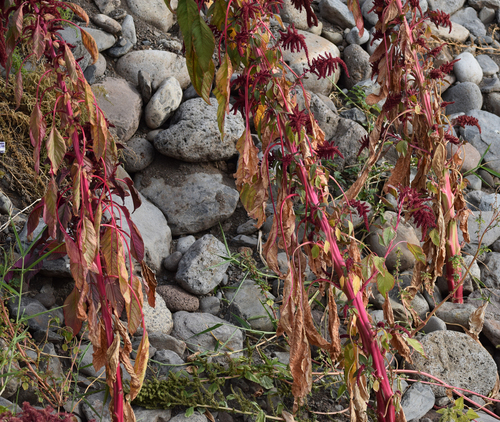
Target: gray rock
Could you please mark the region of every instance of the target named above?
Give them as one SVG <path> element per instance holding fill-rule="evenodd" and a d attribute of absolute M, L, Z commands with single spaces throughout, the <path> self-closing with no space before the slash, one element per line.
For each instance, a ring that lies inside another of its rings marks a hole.
<path fill-rule="evenodd" d="M 479 190 L 481 190 L 482 186 L 482 181 L 478 176 L 471 174 L 472 175 L 468 175 L 465 180 L 467 180 L 469 185 L 470 189 L 478 191 Z"/>
<path fill-rule="evenodd" d="M 184 236 L 179 238 L 177 244 L 176 250 L 182 254 L 185 254 L 189 249 L 196 241 L 195 237 L 191 235 L 187 236 Z"/>
<path fill-rule="evenodd" d="M 231 243 L 236 246 L 240 246 L 252 248 L 256 248 L 258 244 L 258 241 L 256 237 L 252 237 L 245 235 L 237 235 L 231 239 Z"/>
<path fill-rule="evenodd" d="M 321 94 L 319 95 L 312 93 L 310 103 L 310 108 L 321 129 L 325 132 L 325 140 L 331 140 L 335 136 L 338 125 L 340 118 L 320 97 Z"/>
<path fill-rule="evenodd" d="M 423 417 L 427 412 L 433 408 L 435 401 L 435 396 L 431 388 L 428 384 L 424 384 L 417 382 L 410 386 L 410 387 L 405 393 L 402 398 L 401 403 L 405 416 L 406 420 L 411 421 Z"/>
<path fill-rule="evenodd" d="M 326 29 L 324 28 L 322 32 L 321 36 L 325 38 L 329 41 L 336 45 L 340 45 L 344 42 L 343 34 L 334 30 Z"/>
<path fill-rule="evenodd" d="M 500 117 L 486 111 L 478 110 L 472 110 L 466 113 L 469 116 L 477 118 L 481 129 L 481 134 L 476 126 L 467 126 L 460 129 L 460 135 L 474 146 L 482 156 L 486 151 L 489 145 L 490 147 L 484 158 L 485 166 L 495 171 L 500 172 L 500 133 L 498 129 L 500 126 Z"/>
<path fill-rule="evenodd" d="M 139 70 L 138 77 L 138 84 L 139 90 L 141 93 L 144 103 L 148 104 L 153 94 L 152 82 L 151 77 L 148 73 L 142 70 Z"/>
<path fill-rule="evenodd" d="M 155 130 L 149 131 L 146 137 L 146 138 L 149 142 L 153 142 L 155 137 L 161 132 L 161 129 L 157 129 Z"/>
<path fill-rule="evenodd" d="M 469 215 L 468 222 L 468 226 L 471 242 L 465 244 L 463 249 L 465 252 L 474 254 L 477 250 L 479 241 L 483 233 L 494 217 L 494 211 L 483 211 L 481 212 L 475 212 L 474 215 Z M 487 231 L 482 239 L 482 246 L 491 246 L 496 240 L 500 238 L 500 228 L 493 223 L 492 228 Z M 459 241 L 462 242 L 463 240 L 462 232 L 459 230 Z"/>
<path fill-rule="evenodd" d="M 500 92 L 500 80 L 495 76 L 491 77 L 493 78 L 483 78 L 483 79 L 480 85 L 481 93 L 486 94 L 494 92 Z"/>
<path fill-rule="evenodd" d="M 340 52 L 337 46 L 324 38 L 308 32 L 298 30 L 298 34 L 304 35 L 309 54 L 309 58 L 311 61 L 321 55 L 324 56 L 327 52 L 334 57 L 340 57 Z M 330 78 L 324 78 L 320 79 L 315 75 L 310 74 L 307 79 L 302 81 L 306 90 L 325 95 L 329 95 L 333 87 L 331 79 L 337 84 L 341 71 L 339 66 Z M 302 74 L 306 68 L 310 68 L 304 51 L 301 51 L 293 53 L 286 49 L 283 53 L 283 58 L 294 72 L 298 74 Z M 287 74 L 288 77 L 292 78 L 292 74 Z M 340 2 L 341 0 L 333 0 Z"/>
<path fill-rule="evenodd" d="M 336 162 L 340 163 L 340 169 L 357 163 L 359 147 L 360 147 L 360 140 L 365 136 L 367 136 L 367 132 L 360 124 L 348 119 L 340 118 L 336 127 L 336 131 L 332 138 L 338 140 L 337 146 L 344 156 L 344 161 L 339 157 L 335 158 Z"/>
<path fill-rule="evenodd" d="M 169 350 L 158 350 L 154 356 L 154 360 L 160 362 L 160 365 L 156 364 L 159 369 L 159 377 L 168 377 L 169 373 L 172 372 L 176 373 L 186 369 L 185 363 L 181 357 L 173 351 Z"/>
<path fill-rule="evenodd" d="M 481 159 L 481 155 L 477 149 L 473 145 L 469 143 L 465 143 L 460 146 L 454 145 L 448 142 L 447 147 L 447 155 L 449 159 L 453 155 L 457 154 L 463 161 L 460 168 L 461 173 L 464 173 L 474 169 L 477 167 Z"/>
<path fill-rule="evenodd" d="M 157 135 L 154 141 L 155 148 L 162 154 L 188 162 L 201 162 L 226 160 L 237 154 L 236 143 L 246 128 L 241 113 L 227 115 L 225 120 L 224 127 L 224 139 L 221 139 L 217 121 L 217 102 L 209 106 L 201 97 L 184 102 L 179 108 L 172 119 L 170 127 Z M 179 103 L 183 93 L 179 92 L 178 97 Z"/>
<path fill-rule="evenodd" d="M 345 48 L 343 58 L 349 73 L 349 78 L 343 71 L 341 78 L 342 83 L 347 89 L 351 89 L 355 85 L 363 80 L 368 79 L 371 75 L 370 56 L 360 45 L 352 44 Z"/>
<path fill-rule="evenodd" d="M 486 7 L 494 10 L 498 10 L 500 7 L 500 0 L 468 0 L 468 5 L 472 7 L 477 10 L 480 10 Z"/>
<path fill-rule="evenodd" d="M 44 284 L 40 290 L 40 294 L 39 292 L 34 298 L 40 301 L 40 303 L 48 309 L 55 305 L 56 302 L 55 291 L 54 287 L 50 284 Z"/>
<path fill-rule="evenodd" d="M 444 101 L 455 102 L 446 107 L 446 114 L 465 113 L 471 110 L 477 109 L 481 109 L 483 102 L 483 97 L 477 84 L 472 82 L 463 82 L 449 88 L 443 93 L 442 97 Z"/>
<path fill-rule="evenodd" d="M 133 51 L 120 58 L 117 63 L 116 68 L 117 73 L 135 85 L 138 86 L 138 75 L 139 69 L 151 74 L 153 90 L 156 90 L 159 86 L 167 77 L 172 76 L 178 80 L 184 90 L 190 83 L 189 75 L 187 70 L 185 58 L 170 52 L 154 50 L 144 50 L 140 51 Z"/>
<path fill-rule="evenodd" d="M 428 5 L 431 10 L 439 10 L 451 15 L 453 14 L 462 8 L 466 0 L 428 0 Z"/>
<path fill-rule="evenodd" d="M 453 331 L 435 331 L 422 338 L 421 342 L 427 358 L 415 353 L 413 357 L 414 362 L 409 367 L 413 369 L 431 374 L 451 385 L 486 395 L 492 390 L 495 384 L 497 370 L 495 362 L 488 352 L 479 344 L 466 334 Z M 445 387 L 431 386 L 436 397 L 446 397 Z"/>
<path fill-rule="evenodd" d="M 172 237 L 171 231 L 163 214 L 155 205 L 146 199 L 143 195 L 139 194 L 142 204 L 138 209 L 133 212 L 134 208 L 133 201 L 130 196 L 125 198 L 125 205 L 131 214 L 131 219 L 137 227 L 143 240 L 145 252 L 144 257 L 146 263 L 155 271 L 161 271 L 162 260 L 169 254 Z M 123 223 L 123 228 L 127 234 L 129 232 L 128 224 Z"/>
<path fill-rule="evenodd" d="M 500 93 L 498 92 L 493 92 L 488 94 L 484 94 L 484 108 L 485 110 L 498 116 L 500 116 Z"/>
<path fill-rule="evenodd" d="M 87 420 L 91 420 L 93 419 L 98 420 L 101 422 L 111 422 L 112 420 L 109 408 L 110 395 L 103 391 L 98 393 L 97 393 L 86 396 L 86 400 L 82 403 L 82 410 Z M 104 403 L 105 398 L 106 402 Z"/>
<path fill-rule="evenodd" d="M 0 406 L 7 408 L 10 411 L 14 414 L 19 413 L 22 411 L 21 407 L 14 403 L 8 400 L 3 397 L 0 397 Z"/>
<path fill-rule="evenodd" d="M 200 311 L 203 313 L 208 313 L 213 315 L 217 315 L 220 311 L 221 306 L 221 302 L 220 299 L 214 296 L 208 296 L 200 299 Z"/>
<path fill-rule="evenodd" d="M 475 84 L 479 84 L 483 77 L 483 71 L 479 63 L 476 59 L 472 54 L 468 52 L 464 52 L 455 57 L 460 60 L 455 63 L 453 69 L 458 81 L 463 82 L 471 82 Z"/>
<path fill-rule="evenodd" d="M 127 13 L 123 8 L 119 7 L 115 9 L 108 13 L 105 14 L 107 14 L 112 18 L 116 20 L 120 20 L 124 19 L 127 14 Z M 119 6 L 121 6 L 120 0 L 118 2 Z"/>
<path fill-rule="evenodd" d="M 458 11 L 452 15 L 450 19 L 452 23 L 457 23 L 463 26 L 469 30 L 474 36 L 479 37 L 486 37 L 486 30 L 485 26 L 478 17 L 476 11 L 471 7 L 467 7 Z"/>
<path fill-rule="evenodd" d="M 370 234 L 367 240 L 373 252 L 380 256 L 384 257 L 387 250 L 387 246 L 382 246 L 379 242 L 379 234 L 382 235 L 383 231 L 391 227 L 391 220 L 395 219 L 396 213 L 387 210 L 383 215 L 385 222 L 383 225 L 378 218 L 374 226 L 370 226 Z M 417 245 L 420 245 L 420 241 L 416 235 L 414 228 L 408 223 L 400 221 L 393 244 L 400 242 L 406 242 Z M 408 249 L 404 243 L 399 246 L 402 254 L 399 259 L 400 263 L 400 271 L 402 271 L 413 268 L 415 258 L 411 252 Z M 389 270 L 394 270 L 397 260 L 396 251 L 392 250 L 386 258 L 386 265 Z M 381 229 L 377 227 L 377 225 L 381 225 Z"/>
<path fill-rule="evenodd" d="M 171 312 L 167 307 L 163 298 L 156 291 L 155 296 L 155 300 L 156 304 L 155 308 L 150 307 L 147 300 L 145 300 L 142 309 L 148 333 L 156 333 L 165 335 L 169 335 L 172 331 L 173 327 L 173 321 Z"/>
<path fill-rule="evenodd" d="M 495 20 L 496 15 L 496 11 L 495 10 L 488 7 L 483 7 L 480 11 L 478 16 L 482 23 L 486 25 L 493 23 Z"/>
<path fill-rule="evenodd" d="M 8 215 L 10 215 L 13 206 L 9 198 L 5 193 L 0 191 L 0 213 Z"/>
<path fill-rule="evenodd" d="M 246 235 L 250 235 L 256 233 L 258 230 L 256 226 L 257 221 L 252 219 L 244 223 L 239 226 L 238 225 L 237 232 L 239 234 Z"/>
<path fill-rule="evenodd" d="M 39 368 L 41 372 L 45 374 L 49 379 L 54 381 L 63 379 L 65 375 L 63 367 L 61 361 L 57 355 L 54 345 L 51 343 L 46 343 L 43 348 L 42 353 L 42 357 Z"/>
<path fill-rule="evenodd" d="M 175 352 L 178 356 L 183 356 L 186 349 L 186 343 L 170 335 L 163 334 L 159 333 L 150 333 L 148 334 L 150 345 L 160 350 L 171 350 Z"/>
<path fill-rule="evenodd" d="M 119 58 L 123 56 L 129 52 L 133 48 L 133 44 L 127 39 L 125 38 L 121 38 L 113 47 L 108 50 L 107 49 L 107 53 L 110 57 L 115 58 Z"/>
<path fill-rule="evenodd" d="M 171 409 L 147 409 L 137 406 L 133 406 L 133 409 L 137 422 L 169 422 L 171 419 Z"/>
<path fill-rule="evenodd" d="M 183 93 L 182 89 L 176 78 L 172 77 L 168 77 L 159 87 L 148 103 L 145 110 L 145 117 L 146 123 L 151 129 L 155 129 L 161 126 L 172 116 L 179 106 L 181 102 Z"/>
<path fill-rule="evenodd" d="M 57 32 L 68 44 L 75 46 L 71 50 L 75 59 L 82 59 L 78 62 L 83 72 L 92 63 L 92 59 L 90 54 L 84 46 L 82 40 L 81 36 L 81 32 L 73 27 L 67 27 Z"/>
<path fill-rule="evenodd" d="M 152 144 L 143 138 L 138 137 L 134 137 L 127 141 L 125 149 L 123 152 L 124 163 L 124 167 L 127 172 L 135 173 L 144 169 L 153 162 L 156 152 Z"/>
<path fill-rule="evenodd" d="M 178 270 L 176 274 L 176 281 L 186 290 L 194 294 L 206 294 L 219 285 L 229 265 L 222 257 L 227 254 L 224 244 L 212 235 L 207 234 L 195 242 L 183 256 L 179 263 Z"/>
<path fill-rule="evenodd" d="M 338 114 L 340 115 L 340 116 L 347 119 L 352 120 L 360 124 L 366 124 L 367 122 L 367 118 L 364 112 L 359 109 L 355 107 L 352 107 L 354 108 L 344 110 Z"/>
<path fill-rule="evenodd" d="M 365 0 L 361 6 L 361 10 L 362 14 L 366 21 L 367 21 L 373 26 L 375 26 L 378 21 L 378 17 L 374 11 L 370 11 L 373 9 L 374 5 L 374 0 Z"/>
<path fill-rule="evenodd" d="M 49 330 L 53 331 L 57 329 L 54 322 L 54 318 L 58 318 L 61 325 L 64 319 L 61 310 L 48 310 L 37 300 L 26 296 L 22 296 L 20 303 L 17 297 L 12 298 L 6 303 L 12 317 L 24 318 L 28 320 L 25 321 L 31 330 L 45 334 Z M 18 307 L 19 309 L 19 316 L 18 313 Z"/>
<path fill-rule="evenodd" d="M 352 13 L 344 3 L 340 0 L 321 0 L 319 5 L 321 16 L 332 24 L 337 25 L 343 29 L 348 28 L 352 28 L 356 26 L 354 18 Z"/>
<path fill-rule="evenodd" d="M 454 42 L 463 43 L 469 38 L 470 32 L 468 29 L 458 23 L 453 22 L 451 32 L 449 28 L 450 27 L 438 26 L 432 23 L 428 23 L 431 29 L 433 34 L 438 36 L 442 39 L 446 41 L 450 41 Z"/>
<path fill-rule="evenodd" d="M 483 75 L 489 77 L 487 76 L 492 76 L 497 73 L 498 73 L 500 69 L 498 65 L 491 59 L 491 57 L 485 54 L 481 54 L 476 56 L 476 60 L 477 60 L 483 72 Z"/>
<path fill-rule="evenodd" d="M 485 285 L 486 287 L 491 288 L 500 289 L 500 253 L 494 252 L 490 252 L 485 255 L 484 261 L 484 265 L 481 270 L 481 280 Z"/>
<path fill-rule="evenodd" d="M 174 16 L 167 7 L 164 1 L 160 0 L 151 0 L 146 2 L 141 0 L 126 0 L 127 4 L 134 16 L 138 17 L 144 21 L 154 26 L 161 31 L 167 33 L 176 21 Z"/>
<path fill-rule="evenodd" d="M 179 414 L 170 420 L 170 422 L 207 422 L 207 418 L 203 415 L 198 412 L 194 412 L 191 416 L 187 417 L 186 417 L 184 413 Z"/>
<path fill-rule="evenodd" d="M 494 211 L 500 209 L 500 194 L 495 193 L 491 194 L 486 194 L 484 191 L 484 195 L 481 195 L 479 199 L 478 209 L 482 211 Z"/>
<path fill-rule="evenodd" d="M 102 52 L 110 48 L 114 45 L 116 41 L 116 37 L 101 30 L 92 28 L 85 28 L 84 30 L 88 32 L 94 39 L 97 45 L 98 51 Z"/>
<path fill-rule="evenodd" d="M 63 278 L 72 277 L 70 269 L 70 262 L 68 256 L 64 256 L 64 257 L 53 260 L 43 260 L 42 267 L 39 274 L 48 277 Z"/>
<path fill-rule="evenodd" d="M 244 334 L 240 329 L 213 315 L 205 313 L 190 313 L 181 311 L 174 314 L 174 329 L 172 335 L 181 340 L 185 341 L 189 348 L 196 351 L 214 351 L 217 349 L 218 352 L 242 350 Z M 200 333 L 219 324 L 221 325 L 210 331 L 200 334 Z M 230 355 L 237 358 L 242 353 L 237 353 Z M 221 350 L 220 345 L 225 345 Z"/>
<path fill-rule="evenodd" d="M 178 270 L 178 265 L 182 257 L 182 253 L 175 251 L 163 260 L 163 265 L 166 270 L 174 272 Z"/>
<path fill-rule="evenodd" d="M 91 18 L 94 24 L 105 31 L 111 34 L 117 34 L 122 31 L 122 26 L 115 20 L 108 16 L 104 14 L 95 14 Z"/>
<path fill-rule="evenodd" d="M 142 112 L 142 99 L 135 87 L 128 83 L 122 79 L 108 77 L 100 83 L 92 85 L 92 88 L 98 104 L 111 124 L 115 126 L 114 130 L 120 142 L 125 143 L 131 138 L 138 128 Z"/>
<path fill-rule="evenodd" d="M 498 349 L 500 345 L 500 290 L 496 289 L 489 289 L 487 296 L 488 304 L 486 308 L 484 323 L 482 334 Z M 485 299 L 484 294 L 485 296 L 484 289 L 482 292 L 478 290 L 470 294 L 466 302 L 476 308 L 484 304 Z M 496 361 L 498 365 L 498 360 L 496 360 Z"/>
<path fill-rule="evenodd" d="M 94 368 L 93 363 L 93 354 L 94 352 L 93 345 L 89 343 L 90 344 L 83 344 L 80 349 L 78 353 L 78 359 L 80 360 L 79 371 L 80 373 L 92 378 L 105 378 L 105 368 L 104 366 L 97 371 Z"/>
<path fill-rule="evenodd" d="M 106 14 L 107 15 L 109 14 L 121 6 L 121 0 L 94 0 L 95 3 L 99 9 L 102 14 Z"/>
<path fill-rule="evenodd" d="M 99 56 L 95 64 L 90 65 L 84 70 L 84 75 L 88 83 L 91 85 L 95 83 L 97 79 L 102 77 L 105 73 L 107 64 L 106 59 L 103 55 L 99 55 Z"/>
<path fill-rule="evenodd" d="M 132 15 L 126 15 L 122 23 L 122 36 L 130 41 L 133 45 L 137 44 L 137 38 L 135 25 L 134 20 Z"/>
<path fill-rule="evenodd" d="M 284 22 L 294 25 L 296 29 L 305 30 L 309 29 L 307 22 L 307 14 L 305 9 L 301 7 L 301 11 L 295 8 L 291 0 L 284 0 L 281 9 L 280 14 Z"/>
<path fill-rule="evenodd" d="M 366 29 L 363 31 L 363 35 L 361 37 L 357 27 L 354 27 L 346 36 L 346 41 L 350 44 L 356 44 L 360 45 L 364 44 L 369 41 L 370 34 Z"/>
<path fill-rule="evenodd" d="M 235 290 L 226 290 L 226 296 L 230 303 L 229 309 L 229 313 L 236 315 L 246 321 L 253 329 L 258 330 L 271 332 L 275 330 L 272 319 L 273 311 L 265 302 L 269 299 L 274 300 L 275 298 L 272 294 L 263 292 L 261 288 L 252 280 L 244 280 Z M 233 321 L 239 326 L 238 320 Z"/>
<path fill-rule="evenodd" d="M 182 163 L 157 154 L 153 163 L 141 172 L 137 173 L 135 178 L 136 186 L 142 194 L 152 201 L 166 216 L 173 235 L 178 235 L 196 233 L 205 230 L 226 219 L 234 213 L 240 196 L 234 185 L 234 181 L 209 164 L 200 164 Z"/>
<path fill-rule="evenodd" d="M 431 317 L 424 327 L 423 327 L 422 331 L 427 334 L 432 332 L 435 331 L 443 331 L 447 330 L 446 323 L 442 320 L 439 318 L 435 316 L 431 316 Z"/>

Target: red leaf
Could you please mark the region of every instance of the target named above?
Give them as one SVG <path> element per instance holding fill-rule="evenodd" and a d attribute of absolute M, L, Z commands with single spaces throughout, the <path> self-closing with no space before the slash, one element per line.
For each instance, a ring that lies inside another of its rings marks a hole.
<path fill-rule="evenodd" d="M 91 35 L 84 30 L 80 28 L 82 37 L 82 40 L 83 44 L 88 51 L 91 55 L 92 59 L 93 60 L 91 64 L 95 64 L 98 58 L 99 54 L 98 48 L 96 42 Z"/>
<path fill-rule="evenodd" d="M 38 23 L 36 24 L 35 30 L 33 34 L 33 50 L 37 60 L 40 60 L 45 50 L 45 38 L 43 32 L 42 34 L 42 29 Z"/>
<path fill-rule="evenodd" d="M 30 214 L 28 218 L 27 225 L 27 235 L 29 236 L 38 226 L 40 217 L 42 213 L 43 209 L 44 202 L 42 198 L 42 201 L 35 206 L 35 207 Z"/>
<path fill-rule="evenodd" d="M 150 307 L 155 307 L 155 293 L 157 284 L 155 275 L 149 267 L 141 260 L 142 277 L 146 281 L 148 298 L 148 303 Z"/>
<path fill-rule="evenodd" d="M 356 25 L 359 31 L 359 37 L 363 36 L 364 30 L 364 23 L 362 14 L 359 3 L 359 0 L 348 0 L 348 7 L 351 12 L 352 12 L 355 19 Z"/>
<path fill-rule="evenodd" d="M 70 79 L 73 83 L 76 83 L 78 79 L 78 75 L 76 66 L 76 62 L 72 53 L 69 47 L 65 43 L 64 48 L 64 60 L 66 64 L 66 68 L 68 72 Z"/>
<path fill-rule="evenodd" d="M 57 229 L 57 196 L 58 198 L 57 186 L 54 178 L 52 177 L 47 188 L 46 193 L 44 197 L 44 201 L 43 218 L 48 227 L 48 232 L 50 236 L 54 239 L 56 239 Z"/>
<path fill-rule="evenodd" d="M 13 31 L 16 40 L 21 36 L 23 29 L 23 6 L 21 6 L 14 13 L 12 21 L 14 22 Z"/>
<path fill-rule="evenodd" d="M 142 201 L 139 194 L 134 185 L 132 180 L 129 178 L 125 178 L 124 181 L 127 185 L 129 189 L 130 194 L 132 197 L 133 202 L 134 206 L 134 211 L 141 206 L 142 202 Z"/>
<path fill-rule="evenodd" d="M 66 325 L 73 329 L 73 336 L 77 335 L 80 331 L 82 326 L 82 321 L 77 316 L 78 303 L 80 299 L 80 293 L 76 287 L 75 287 L 68 297 L 65 300 L 63 309 L 64 315 L 64 320 Z"/>

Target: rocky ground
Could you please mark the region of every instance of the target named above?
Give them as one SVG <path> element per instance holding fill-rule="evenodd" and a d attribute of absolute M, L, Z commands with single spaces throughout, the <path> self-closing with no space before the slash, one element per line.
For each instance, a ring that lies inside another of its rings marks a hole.
<path fill-rule="evenodd" d="M 253 269 L 249 256 L 258 259 L 259 239 L 265 238 L 271 226 L 271 215 L 259 233 L 243 211 L 232 177 L 236 164 L 235 143 L 245 129 L 241 114 L 231 115 L 226 121 L 224 143 L 220 139 L 216 119 L 216 104 L 206 105 L 193 90 L 187 73 L 178 26 L 162 0 L 76 0 L 92 18 L 90 31 L 102 54 L 93 66 L 77 31 L 69 27 L 60 32 L 63 38 L 75 46 L 74 53 L 82 69 L 124 150 L 122 175 L 130 174 L 141 194 L 144 205 L 132 215 L 145 241 L 147 263 L 156 271 L 159 283 L 155 310 L 146 306 L 144 312 L 151 343 L 151 372 L 165 378 L 194 352 L 212 351 L 224 344 L 224 351 L 239 351 L 254 343 L 256 332 L 275 331 L 274 310 L 282 298 L 277 279 L 246 277 L 244 265 Z M 467 200 L 474 213 L 469 220 L 472 241 L 464 248 L 466 265 L 477 250 L 482 227 L 497 216 L 495 209 L 500 199 L 494 189 L 499 180 L 477 166 L 481 164 L 500 173 L 500 98 L 499 61 L 500 48 L 494 26 L 500 19 L 499 0 L 420 0 L 422 10 L 439 9 L 452 14 L 453 31 L 432 27 L 434 33 L 450 43 L 439 58 L 439 62 L 460 58 L 443 87 L 443 100 L 455 102 L 447 107 L 447 114 L 465 113 L 478 119 L 482 130 L 472 127 L 459 132 L 467 142 L 460 151 L 464 159 L 462 171 L 469 181 Z M 487 396 L 496 388 L 500 353 L 500 226 L 494 224 L 481 243 L 490 249 L 472 267 L 464 288 L 466 297 L 464 305 L 444 303 L 419 335 L 428 359 L 416 356 L 413 365 L 404 367 L 429 372 L 450 384 Z M 361 88 L 368 94 L 379 89 L 370 79 L 369 56 L 374 49 L 371 29 L 360 37 L 348 8 L 341 0 L 313 1 L 320 24 L 308 29 L 304 13 L 299 13 L 285 0 L 282 18 L 304 31 L 310 58 L 325 52 L 344 58 L 350 74 L 349 78 L 339 70 L 334 79 L 342 89 Z M 312 110 L 328 139 L 334 139 L 345 156 L 337 171 L 357 165 L 358 140 L 366 134 L 367 115 L 356 108 L 344 107 L 330 99 L 333 82 L 310 77 L 304 84 L 311 94 Z M 45 262 L 42 272 L 31 282 L 19 308 L 29 316 L 60 306 L 72 288 L 68 262 L 61 260 Z M 444 388 L 403 381 L 397 387 L 403 395 L 402 403 L 407 420 L 438 420 L 436 409 L 451 403 Z M 29 320 L 29 327 L 34 339 L 44 343 L 44 352 L 52 355 L 48 369 L 54 378 L 62 377 L 68 369 L 62 348 L 64 340 L 48 313 Z M 329 416 L 314 412 L 340 412 L 345 406 L 345 399 L 336 400 L 338 387 L 327 386 L 314 392 L 302 418 L 319 420 L 342 419 L 342 414 Z M 110 421 L 109 413 L 103 403 L 105 392 L 90 394 L 73 410 L 82 422 L 93 418 Z M 79 345 L 79 389 L 92 392 L 102 386 L 90 380 L 102 378 L 90 365 L 93 346 Z M 147 410 L 136 406 L 137 419 L 156 421 L 206 421 L 206 417 L 196 412 L 187 419 L 181 406 L 170 410 Z M 402 251 L 400 285 L 391 292 L 392 305 L 400 321 L 409 317 L 399 298 L 399 291 L 409 284 L 414 258 L 408 251 Z M 276 385 L 258 396 L 259 384 L 244 380 L 236 386 L 270 415 L 276 409 L 266 397 L 281 392 Z M 433 296 L 418 294 L 411 305 L 422 319 L 446 295 L 446 282 L 439 279 Z M 15 379 L 2 394 L 0 405 L 27 400 L 36 404 L 36 393 L 31 386 L 25 391 Z M 469 317 L 486 299 L 490 298 L 479 343 L 464 333 L 469 328 Z M 285 366 L 289 358 L 286 344 L 275 340 L 266 345 L 265 354 Z M 396 239 L 418 244 L 420 235 L 411 224 L 401 224 Z M 372 0 L 361 3 L 367 29 L 376 24 Z M 367 239 L 371 249 L 383 257 L 385 250 L 378 242 L 376 220 Z M 371 314 L 375 321 L 382 319 L 383 298 L 374 291 Z M 301 71 L 305 60 L 301 52 L 284 57 L 294 70 Z M 16 197 L 1 196 L 0 212 L 7 215 L 10 204 L 19 205 Z M 232 253 L 247 257 L 242 266 L 221 258 Z M 243 417 L 214 411 L 215 420 L 226 422 Z M 13 243 L 14 235 L 6 229 L 0 240 Z M 21 230 L 27 217 L 22 214 L 16 217 L 16 226 Z M 276 398 L 289 408 L 290 394 Z M 322 316 L 321 305 L 313 311 L 318 324 Z M 396 266 L 395 256 L 388 256 L 389 270 Z M 10 312 L 17 314 L 17 302 L 9 302 Z M 479 411 L 482 422 L 494 419 Z M 64 320 L 59 308 L 50 313 Z M 385 221 L 395 215 L 386 210 Z M 218 328 L 199 335 L 213 325 Z M 286 266 L 286 257 L 280 257 L 282 266 Z M 488 407 L 500 415 L 500 408 Z"/>

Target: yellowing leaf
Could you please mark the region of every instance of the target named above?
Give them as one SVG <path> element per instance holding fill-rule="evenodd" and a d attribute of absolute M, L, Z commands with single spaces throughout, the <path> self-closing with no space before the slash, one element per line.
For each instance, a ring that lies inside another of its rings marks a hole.
<path fill-rule="evenodd" d="M 47 149 L 47 154 L 52 164 L 54 172 L 58 172 L 57 171 L 63 160 L 66 153 L 66 144 L 62 136 L 55 126 L 53 126 L 49 134 L 46 145 Z"/>
<path fill-rule="evenodd" d="M 329 241 L 325 241 L 324 246 L 324 251 L 327 255 L 329 253 L 330 249 L 330 243 Z"/>
<path fill-rule="evenodd" d="M 421 247 L 418 245 L 407 243 L 407 246 L 409 250 L 413 255 L 417 261 L 419 261 L 425 264 L 426 262 L 426 257 Z"/>
<path fill-rule="evenodd" d="M 362 285 L 362 281 L 359 276 L 355 275 L 354 275 L 352 279 L 352 284 L 354 292 L 354 295 L 358 295 L 357 294 L 360 290 Z"/>
<path fill-rule="evenodd" d="M 311 254 L 313 258 L 314 259 L 318 258 L 320 251 L 320 250 L 317 244 L 314 244 L 311 250 Z"/>
<path fill-rule="evenodd" d="M 130 400 L 132 401 L 137 395 L 139 393 L 143 383 L 147 367 L 149 356 L 149 340 L 148 335 L 146 330 L 145 330 L 137 352 L 137 355 L 134 366 L 134 371 L 139 381 L 139 389 L 131 386 L 130 393 Z"/>

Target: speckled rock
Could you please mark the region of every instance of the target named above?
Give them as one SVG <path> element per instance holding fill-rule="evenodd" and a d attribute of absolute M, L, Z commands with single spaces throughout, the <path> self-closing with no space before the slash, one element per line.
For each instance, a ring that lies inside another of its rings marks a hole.
<path fill-rule="evenodd" d="M 134 137 L 127 141 L 125 149 L 123 152 L 124 165 L 125 171 L 134 173 L 143 170 L 153 162 L 156 152 L 152 144 L 144 138 L 138 137 Z"/>
<path fill-rule="evenodd" d="M 94 24 L 105 31 L 111 34 L 115 34 L 119 33 L 122 29 L 121 25 L 115 20 L 104 14 L 97 14 L 91 17 Z"/>
<path fill-rule="evenodd" d="M 165 285 L 157 287 L 157 291 L 164 300 L 167 307 L 173 312 L 181 311 L 194 312 L 198 310 L 199 306 L 199 299 L 195 296 L 187 292 L 178 286 L 172 285 Z"/>
<path fill-rule="evenodd" d="M 145 120 L 149 128 L 154 129 L 158 128 L 161 126 L 172 116 L 179 106 L 181 102 L 183 93 L 182 89 L 177 79 L 173 77 L 169 77 L 163 81 L 148 103 L 145 109 Z"/>
<path fill-rule="evenodd" d="M 464 388 L 487 396 L 495 386 L 497 373 L 496 363 L 488 352 L 479 344 L 466 334 L 454 331 L 435 331 L 423 337 L 422 343 L 427 359 L 416 353 L 413 356 L 414 363 L 408 366 L 413 369 L 431 374 L 454 386 Z M 437 397 L 446 397 L 446 392 L 444 387 L 430 386 Z"/>
<path fill-rule="evenodd" d="M 222 258 L 227 253 L 225 249 L 224 244 L 212 235 L 207 234 L 195 242 L 183 256 L 179 264 L 178 270 L 176 274 L 176 281 L 186 290 L 194 294 L 200 295 L 209 293 L 213 289 L 220 284 L 227 270 L 229 263 Z"/>
<path fill-rule="evenodd" d="M 164 259 L 163 261 L 163 265 L 166 270 L 174 272 L 177 271 L 178 265 L 182 257 L 182 253 L 175 251 Z"/>
<path fill-rule="evenodd" d="M 120 58 L 117 63 L 116 68 L 117 73 L 136 86 L 138 85 L 138 72 L 142 70 L 150 74 L 152 79 L 152 84 L 153 90 L 156 90 L 159 86 L 167 77 L 172 76 L 176 78 L 184 90 L 190 83 L 189 75 L 187 70 L 185 58 L 170 52 L 155 50 L 143 50 L 141 51 L 133 51 Z"/>
<path fill-rule="evenodd" d="M 189 162 L 201 162 L 227 160 L 237 154 L 236 143 L 246 128 L 240 112 L 235 115 L 231 113 L 226 118 L 224 126 L 224 138 L 221 139 L 217 121 L 217 102 L 213 101 L 213 105 L 208 105 L 201 97 L 184 102 L 175 113 L 169 128 L 161 132 L 155 137 L 154 144 L 156 149 L 161 153 L 170 157 Z M 178 95 L 179 103 L 182 96 L 182 91 Z M 150 102 L 155 99 L 156 93 Z"/>
<path fill-rule="evenodd" d="M 348 28 L 352 28 L 355 26 L 355 22 L 354 17 L 352 13 L 344 3 L 340 0 L 321 0 L 319 5 L 320 9 L 321 16 L 325 19 L 331 23 L 340 27 L 343 29 Z"/>
<path fill-rule="evenodd" d="M 342 83 L 347 89 L 351 89 L 355 85 L 371 76 L 370 56 L 359 44 L 351 44 L 345 48 L 343 59 L 349 72 L 349 78 L 345 72 L 343 72 L 341 78 Z"/>

